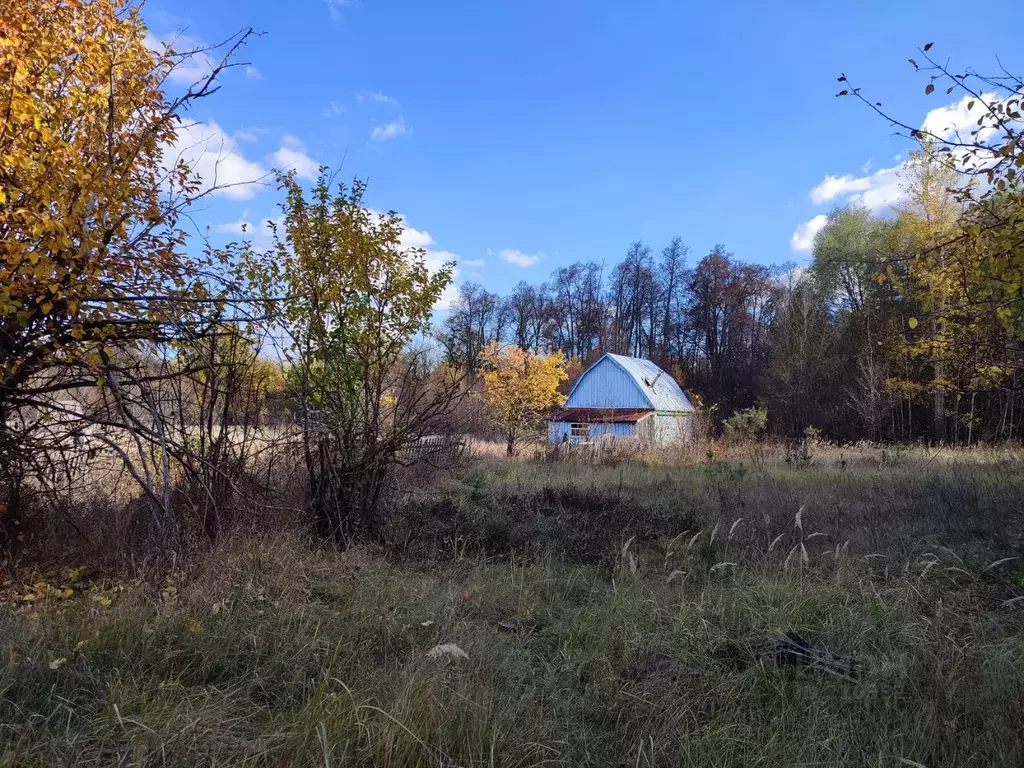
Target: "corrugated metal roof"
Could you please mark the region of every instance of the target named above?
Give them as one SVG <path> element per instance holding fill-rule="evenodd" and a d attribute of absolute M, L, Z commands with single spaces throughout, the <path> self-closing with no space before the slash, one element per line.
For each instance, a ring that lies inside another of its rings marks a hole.
<path fill-rule="evenodd" d="M 558 422 L 591 423 L 634 423 L 653 413 L 653 409 L 627 409 L 587 408 L 570 408 L 558 409 L 547 417 L 547 421 Z"/>
<path fill-rule="evenodd" d="M 624 370 L 638 385 L 646 398 L 657 411 L 693 411 L 693 407 L 683 391 L 671 376 L 650 360 L 607 353 L 604 357 L 610 358 Z"/>

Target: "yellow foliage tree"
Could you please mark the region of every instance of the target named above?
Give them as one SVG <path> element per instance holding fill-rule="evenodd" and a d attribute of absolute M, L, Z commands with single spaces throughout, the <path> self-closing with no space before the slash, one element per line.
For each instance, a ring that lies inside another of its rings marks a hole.
<path fill-rule="evenodd" d="M 166 172 L 161 163 L 163 147 L 175 139 L 175 125 L 160 85 L 170 61 L 161 61 L 144 44 L 145 30 L 137 9 L 123 0 L 99 0 L 79 3 L 66 0 L 0 0 L 0 102 L 5 110 L 0 128 L 0 237 L 3 241 L 0 288 L 0 334 L 5 342 L 0 364 L 0 378 L 6 390 L 39 370 L 36 361 L 48 366 L 59 351 L 83 340 L 100 340 L 116 335 L 127 325 L 135 326 L 146 308 L 141 298 L 187 280 L 187 270 L 177 254 L 183 238 L 172 211 L 161 203 L 161 180 L 176 182 L 179 189 L 194 189 L 194 182 L 184 164 Z M 128 287 L 133 300 L 125 302 L 120 287 Z"/>
<path fill-rule="evenodd" d="M 493 343 L 482 352 L 482 360 L 486 368 L 483 374 L 485 404 L 507 439 L 507 453 L 511 456 L 522 431 L 544 411 L 564 403 L 565 397 L 559 390 L 559 383 L 567 379 L 565 354 L 560 351 L 549 354 L 535 354 L 515 346 L 503 347 L 497 343 Z"/>
<path fill-rule="evenodd" d="M 319 532 L 344 542 L 380 533 L 382 499 L 400 455 L 446 413 L 457 398 L 460 382 L 452 377 L 431 377 L 422 352 L 412 348 L 414 339 L 428 329 L 433 308 L 450 281 L 454 263 L 428 270 L 423 249 L 402 246 L 403 221 L 397 213 L 375 214 L 364 203 L 365 182 L 331 187 L 329 169 L 322 168 L 315 186 L 307 193 L 290 173 L 278 179 L 287 196 L 282 206 L 283 222 L 273 233 L 274 246 L 253 260 L 253 276 L 277 310 L 276 320 L 287 352 L 296 363 L 292 376 L 299 407 L 310 493 L 310 510 Z"/>
<path fill-rule="evenodd" d="M 565 365 L 566 378 L 559 384 L 559 391 L 563 394 L 568 395 L 572 388 L 585 371 L 585 367 L 582 360 L 578 357 L 573 356 L 567 359 Z"/>
<path fill-rule="evenodd" d="M 9 507 L 3 498 L 5 485 L 18 482 L 17 466 L 31 456 L 31 438 L 11 427 L 11 415 L 26 407 L 47 409 L 52 392 L 93 383 L 111 345 L 172 342 L 190 322 L 191 337 L 210 314 L 222 309 L 208 285 L 218 266 L 212 257 L 189 258 L 183 253 L 184 231 L 179 222 L 187 205 L 204 192 L 187 164 L 165 154 L 175 141 L 182 111 L 196 99 L 211 93 L 224 61 L 178 97 L 168 97 L 162 86 L 181 57 L 169 48 L 154 52 L 148 47 L 139 2 L 125 0 L 0 0 L 0 512 Z M 229 56 L 249 35 L 238 36 Z M 0 542 L 6 527 L 0 518 Z"/>
<path fill-rule="evenodd" d="M 992 314 L 978 311 L 980 304 L 977 287 L 982 284 L 983 262 L 959 235 L 963 213 L 964 180 L 928 142 L 922 142 L 922 149 L 912 153 L 902 172 L 904 200 L 896 209 L 902 241 L 898 256 L 889 260 L 885 274 L 906 301 L 920 310 L 920 315 L 907 318 L 906 350 L 911 357 L 926 363 L 931 370 L 931 380 L 925 385 L 909 387 L 909 382 L 891 383 L 891 388 L 911 397 L 916 390 L 930 393 L 932 401 L 932 434 L 936 443 L 947 440 L 948 405 L 945 394 L 997 386 L 1004 371 L 986 361 L 984 352 L 996 321 Z"/>

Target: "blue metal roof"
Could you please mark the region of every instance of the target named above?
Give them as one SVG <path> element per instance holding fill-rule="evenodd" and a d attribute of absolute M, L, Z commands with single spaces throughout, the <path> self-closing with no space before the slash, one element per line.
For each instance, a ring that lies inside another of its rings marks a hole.
<path fill-rule="evenodd" d="M 650 360 L 629 357 L 607 353 L 587 369 L 573 387 L 565 407 L 589 407 L 624 408 L 649 407 L 659 411 L 676 412 L 693 412 L 693 406 L 673 378 Z M 613 370 L 621 373 L 612 374 Z"/>

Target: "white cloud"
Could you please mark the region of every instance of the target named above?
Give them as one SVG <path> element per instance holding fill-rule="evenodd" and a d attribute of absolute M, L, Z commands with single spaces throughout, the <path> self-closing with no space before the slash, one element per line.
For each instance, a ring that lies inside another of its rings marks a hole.
<path fill-rule="evenodd" d="M 811 190 L 810 196 L 811 202 L 817 205 L 843 198 L 847 203 L 864 206 L 872 210 L 876 210 L 897 202 L 902 196 L 899 177 L 902 166 L 880 169 L 872 174 L 856 177 L 849 175 L 840 176 L 826 175 L 823 181 Z"/>
<path fill-rule="evenodd" d="M 475 268 L 483 267 L 485 265 L 485 261 L 482 259 L 462 259 L 459 263 L 463 266 Z"/>
<path fill-rule="evenodd" d="M 371 140 L 378 142 L 390 140 L 407 133 L 409 129 L 407 127 L 403 117 L 399 116 L 398 120 L 390 122 L 384 125 L 378 126 L 373 129 L 371 133 Z"/>
<path fill-rule="evenodd" d="M 422 248 L 424 263 L 430 272 L 435 272 L 447 263 L 462 264 L 473 263 L 462 261 L 458 255 L 449 251 L 431 248 L 435 243 L 432 237 L 427 231 L 414 228 L 407 225 L 405 217 L 399 214 L 403 228 L 399 243 L 401 249 Z M 280 215 L 273 219 L 261 219 L 255 224 L 249 217 L 249 209 L 244 209 L 237 221 L 224 222 L 216 226 L 216 232 L 242 237 L 258 248 L 266 248 L 272 246 L 272 222 L 280 229 L 284 223 L 284 216 Z M 457 266 L 453 268 L 451 281 L 435 304 L 435 309 L 447 309 L 458 296 L 457 284 L 460 271 Z M 381 212 L 369 209 L 371 213 L 379 217 L 384 216 Z"/>
<path fill-rule="evenodd" d="M 504 249 L 499 251 L 498 255 L 502 260 L 520 267 L 527 268 L 533 266 L 541 260 L 543 254 L 528 254 L 516 249 Z"/>
<path fill-rule="evenodd" d="M 339 21 L 342 17 L 341 9 L 349 5 L 350 4 L 349 0 L 325 0 L 325 3 L 328 9 L 328 12 L 332 20 Z"/>
<path fill-rule="evenodd" d="M 428 269 L 433 273 L 447 262 L 464 263 L 458 255 L 446 250 L 439 250 L 431 248 L 436 244 L 429 231 L 417 229 L 408 225 L 406 217 L 399 213 L 403 230 L 399 240 L 399 246 L 403 249 L 422 249 L 424 261 Z M 451 281 L 435 304 L 434 309 L 448 309 L 453 301 L 458 297 L 457 285 L 459 274 L 458 265 L 453 269 Z M 380 217 L 385 214 L 372 208 L 368 210 Z"/>
<path fill-rule="evenodd" d="M 248 209 L 242 212 L 239 220 L 218 224 L 215 229 L 219 233 L 233 235 L 244 238 L 258 248 L 268 248 L 272 243 L 272 232 L 271 223 L 275 223 L 280 228 L 283 224 L 284 219 L 282 214 L 272 219 L 267 218 L 261 219 L 256 224 L 249 219 L 249 213 Z"/>
<path fill-rule="evenodd" d="M 827 216 L 823 214 L 818 214 L 808 221 L 800 224 L 794 232 L 791 238 L 791 249 L 795 252 L 809 252 L 813 249 L 814 239 L 817 234 L 826 224 L 828 220 Z"/>
<path fill-rule="evenodd" d="M 870 186 L 870 179 L 866 177 L 856 178 L 850 175 L 846 175 L 839 177 L 831 175 L 826 175 L 823 181 L 811 190 L 810 197 L 813 204 L 820 204 L 830 201 L 838 197 L 854 192 L 862 192 Z"/>
<path fill-rule="evenodd" d="M 325 118 L 330 119 L 338 117 L 344 113 L 344 107 L 339 105 L 335 101 L 330 101 L 327 107 L 322 110 L 322 113 Z"/>
<path fill-rule="evenodd" d="M 262 79 L 262 75 L 259 69 L 251 65 L 247 65 L 245 68 L 245 73 L 247 77 L 259 80 Z"/>
<path fill-rule="evenodd" d="M 251 234 L 253 230 L 253 223 L 244 219 L 245 214 L 243 212 L 243 218 L 237 221 L 223 223 L 216 226 L 216 231 L 220 233 L 233 234 L 241 235 L 247 233 Z"/>
<path fill-rule="evenodd" d="M 984 141 L 996 130 L 994 122 L 981 102 L 991 105 L 1000 102 L 999 97 L 993 93 L 982 93 L 979 99 L 969 95 L 964 97 L 957 103 L 937 108 L 928 112 L 921 127 L 922 130 L 944 139 L 954 138 L 958 133 L 965 142 L 974 139 Z M 972 137 L 972 131 L 978 131 L 977 135 Z M 982 126 L 978 125 L 978 119 L 982 119 Z M 967 109 L 970 104 L 973 109 Z"/>
<path fill-rule="evenodd" d="M 403 216 L 402 220 L 404 229 L 400 241 L 400 245 L 404 248 L 421 248 L 426 249 L 434 243 L 433 238 L 428 232 L 405 226 L 405 220 Z"/>
<path fill-rule="evenodd" d="M 168 75 L 170 82 L 179 85 L 188 86 L 206 78 L 214 71 L 215 63 L 207 52 L 208 46 L 201 41 L 182 34 L 159 37 L 147 31 L 144 42 L 149 49 L 159 54 L 168 49 L 175 65 Z"/>
<path fill-rule="evenodd" d="M 790 286 L 795 287 L 800 285 L 808 281 L 813 277 L 813 273 L 811 269 L 805 266 L 796 266 L 788 270 L 781 276 L 781 282 Z"/>
<path fill-rule="evenodd" d="M 894 166 L 870 173 L 870 161 L 862 167 L 860 176 L 827 174 L 810 192 L 810 201 L 816 205 L 833 202 L 860 206 L 876 211 L 895 205 L 906 196 L 900 177 L 911 160 L 902 160 L 902 153 L 893 156 Z M 921 125 L 921 130 L 943 139 L 957 139 L 970 143 L 976 142 L 983 143 L 992 137 L 996 130 L 995 121 L 980 101 L 990 105 L 999 104 L 998 95 L 984 92 L 979 98 L 967 95 L 955 103 L 929 110 Z M 813 237 L 824 224 L 824 216 L 819 215 L 798 226 L 791 238 L 791 247 L 795 252 L 808 251 L 813 247 Z M 953 148 L 952 156 L 962 161 L 968 154 L 968 150 Z M 982 126 L 978 125 L 978 119 L 982 119 Z M 983 164 L 983 157 L 976 164 Z M 973 100 L 973 108 L 967 109 Z"/>
<path fill-rule="evenodd" d="M 164 168 L 173 167 L 181 158 L 202 180 L 202 191 L 213 190 L 213 194 L 221 195 L 234 199 L 250 199 L 258 190 L 258 186 L 268 172 L 261 164 L 246 159 L 240 151 L 234 138 L 223 131 L 216 122 L 203 123 L 185 120 L 178 128 L 177 138 L 173 144 L 164 149 Z"/>
<path fill-rule="evenodd" d="M 451 308 L 452 303 L 458 299 L 458 286 L 459 270 L 456 265 L 452 271 L 451 280 L 442 293 L 435 304 L 434 309 L 445 310 Z M 441 268 L 444 264 L 452 262 L 457 264 L 460 260 L 457 255 L 445 250 L 436 251 L 428 250 L 424 258 L 427 269 L 433 272 Z"/>
<path fill-rule="evenodd" d="M 400 243 L 403 248 L 421 248 L 425 250 L 423 256 L 425 265 L 431 273 L 435 272 L 448 263 L 458 264 L 460 260 L 457 255 L 446 250 L 432 250 L 429 246 L 434 244 L 432 237 L 426 232 L 409 227 L 405 227 Z M 454 301 L 458 298 L 458 290 L 457 286 L 459 271 L 457 266 L 452 269 L 451 280 L 442 293 L 435 304 L 433 309 L 444 310 L 449 309 Z"/>
<path fill-rule="evenodd" d="M 869 173 L 869 164 L 862 168 L 862 176 L 845 175 L 839 176 L 828 174 L 810 193 L 811 202 L 817 205 L 834 201 L 863 206 L 871 210 L 878 210 L 899 202 L 904 195 L 899 176 L 909 161 L 901 161 L 902 154 L 897 154 L 893 159 L 898 165 Z M 921 125 L 922 130 L 944 139 L 954 139 L 958 134 L 963 141 L 986 141 L 995 132 L 994 122 L 980 102 L 982 100 L 989 104 L 998 103 L 998 96 L 992 93 L 983 93 L 980 98 L 965 96 L 957 102 L 930 110 L 926 115 Z M 954 151 L 954 155 L 963 156 L 962 152 Z M 982 117 L 982 126 L 976 123 Z M 976 103 L 968 110 L 972 101 Z M 972 136 L 973 131 L 979 132 Z"/>
<path fill-rule="evenodd" d="M 380 103 L 395 106 L 399 105 L 398 101 L 386 95 L 379 91 L 364 91 L 356 94 L 356 98 L 359 103 Z"/>
<path fill-rule="evenodd" d="M 302 141 L 290 134 L 284 134 L 281 140 L 283 145 L 268 158 L 275 168 L 283 171 L 294 170 L 298 178 L 312 181 L 317 178 L 319 171 L 319 164 L 306 154 L 306 148 Z"/>

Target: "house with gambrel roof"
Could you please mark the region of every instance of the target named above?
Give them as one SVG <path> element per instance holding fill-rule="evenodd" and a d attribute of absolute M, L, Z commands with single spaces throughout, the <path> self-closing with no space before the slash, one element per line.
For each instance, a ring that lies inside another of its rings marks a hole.
<path fill-rule="evenodd" d="M 600 437 L 634 437 L 643 443 L 658 445 L 684 444 L 692 437 L 694 408 L 676 381 L 666 372 L 650 360 L 607 353 L 586 370 L 572 388 L 565 404 L 548 416 L 548 439 L 551 444 L 588 442 Z"/>

